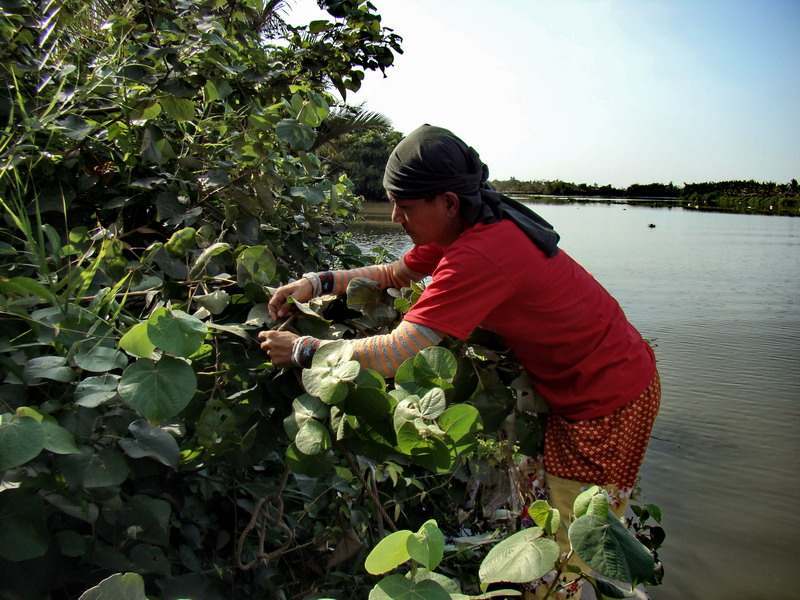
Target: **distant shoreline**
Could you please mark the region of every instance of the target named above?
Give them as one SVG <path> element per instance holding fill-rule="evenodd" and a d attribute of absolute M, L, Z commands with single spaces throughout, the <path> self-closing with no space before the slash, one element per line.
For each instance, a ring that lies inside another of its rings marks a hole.
<path fill-rule="evenodd" d="M 522 201 L 531 201 L 543 204 L 614 204 L 660 208 L 670 208 L 674 207 L 701 212 L 713 212 L 735 214 L 770 215 L 785 216 L 800 216 L 800 212 L 788 210 L 771 210 L 745 206 L 739 209 L 728 207 L 712 206 L 696 203 L 684 198 L 674 197 L 632 197 L 628 198 L 591 196 L 549 195 L 505 192 L 510 198 Z M 381 226 L 395 226 L 389 221 L 391 210 L 389 201 L 365 201 L 361 213 L 365 220 L 360 223 Z"/>

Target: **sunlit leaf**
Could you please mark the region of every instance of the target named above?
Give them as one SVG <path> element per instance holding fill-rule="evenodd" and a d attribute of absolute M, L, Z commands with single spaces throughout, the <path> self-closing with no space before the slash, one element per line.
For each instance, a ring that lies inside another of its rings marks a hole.
<path fill-rule="evenodd" d="M 365 567 L 368 572 L 373 575 L 379 575 L 387 572 L 397 567 L 410 559 L 410 555 L 407 548 L 408 539 L 413 535 L 413 532 L 406 530 L 401 530 L 390 534 L 382 539 L 369 553 L 365 561 Z"/>
<path fill-rule="evenodd" d="M 120 340 L 118 346 L 130 354 L 142 358 L 153 358 L 155 349 L 155 345 L 153 344 L 148 336 L 148 323 L 145 321 L 135 325 L 124 334 Z"/>
<path fill-rule="evenodd" d="M 432 519 L 425 522 L 416 533 L 408 537 L 407 542 L 407 549 L 411 558 L 426 568 L 432 570 L 436 569 L 443 557 L 445 539 L 435 520 Z"/>
<path fill-rule="evenodd" d="M 127 572 L 129 573 L 117 573 L 101 581 L 98 585 L 91 588 L 86 591 L 77 600 L 147 600 L 143 578 L 137 573 Z"/>
<path fill-rule="evenodd" d="M 538 579 L 554 568 L 560 554 L 559 545 L 553 540 L 541 537 L 543 532 L 540 527 L 532 527 L 513 534 L 496 545 L 491 549 L 482 562 L 479 571 L 479 577 L 483 587 L 496 582 L 525 583 Z"/>
<path fill-rule="evenodd" d="M 310 456 L 316 455 L 330 447 L 331 443 L 330 435 L 326 427 L 321 423 L 314 419 L 308 419 L 300 428 L 295 438 L 294 442 L 300 452 Z"/>

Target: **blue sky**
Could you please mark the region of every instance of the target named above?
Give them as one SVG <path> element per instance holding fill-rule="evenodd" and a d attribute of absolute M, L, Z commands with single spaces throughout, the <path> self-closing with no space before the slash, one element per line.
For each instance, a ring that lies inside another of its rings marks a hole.
<path fill-rule="evenodd" d="M 680 183 L 728 179 L 787 180 L 800 177 L 800 0 L 723 1 L 482 0 L 373 0 L 386 25 L 402 35 L 404 52 L 384 77 L 370 73 L 359 93 L 347 99 L 387 115 L 404 134 L 425 122 L 449 128 L 479 151 L 493 178 L 556 179 L 623 186 L 654 181 Z M 311 0 L 297 1 L 289 19 L 295 22 L 320 16 Z"/>

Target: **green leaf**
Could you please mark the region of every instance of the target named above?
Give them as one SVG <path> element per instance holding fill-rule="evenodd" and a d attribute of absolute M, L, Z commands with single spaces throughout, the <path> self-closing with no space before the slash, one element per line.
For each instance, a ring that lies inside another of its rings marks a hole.
<path fill-rule="evenodd" d="M 370 591 L 369 600 L 450 600 L 451 596 L 445 589 L 433 580 L 425 580 L 418 582 L 414 582 L 401 575 L 396 574 L 384 578 Z"/>
<path fill-rule="evenodd" d="M 605 577 L 631 583 L 646 581 L 652 577 L 655 567 L 655 562 L 651 554 L 613 515 L 602 518 L 588 512 L 575 520 L 569 527 L 569 539 L 576 554 L 590 566 Z"/>
<path fill-rule="evenodd" d="M 438 424 L 446 433 L 451 440 L 458 446 L 464 440 L 470 437 L 474 437 L 474 434 L 482 430 L 482 426 L 479 412 L 473 405 L 463 404 L 455 404 L 446 409 L 437 419 Z"/>
<path fill-rule="evenodd" d="M 194 296 L 194 300 L 202 307 L 209 311 L 213 315 L 218 315 L 222 313 L 228 305 L 230 301 L 230 295 L 224 290 L 217 290 L 206 295 Z"/>
<path fill-rule="evenodd" d="M 92 448 L 82 447 L 79 454 L 68 455 L 60 459 L 59 464 L 61 471 L 68 483 L 88 489 L 114 486 L 119 485 L 127 479 L 129 472 L 128 466 L 122 454 L 113 448 L 108 448 L 96 453 Z"/>
<path fill-rule="evenodd" d="M 16 277 L 8 279 L 0 278 L 0 289 L 4 294 L 24 297 L 29 296 L 35 296 L 47 301 L 54 305 L 58 304 L 56 297 L 48 288 L 33 279 L 25 277 Z"/>
<path fill-rule="evenodd" d="M 142 358 L 153 358 L 155 347 L 148 336 L 148 323 L 145 321 L 135 325 L 125 333 L 120 340 L 118 346 L 130 354 Z"/>
<path fill-rule="evenodd" d="M 482 561 L 479 571 L 479 577 L 483 588 L 492 583 L 500 582 L 523 583 L 530 582 L 541 577 L 554 568 L 560 554 L 558 543 L 550 539 L 542 538 L 542 529 L 538 527 L 532 527 L 518 532 L 510 536 L 493 547 Z"/>
<path fill-rule="evenodd" d="M 440 388 L 433 388 L 422 396 L 419 400 L 418 405 L 422 418 L 433 420 L 440 416 L 444 411 L 446 407 L 445 392 Z"/>
<path fill-rule="evenodd" d="M 74 396 L 76 405 L 91 408 L 96 407 L 112 399 L 117 396 L 117 387 L 121 376 L 107 373 L 103 375 L 90 377 L 83 380 L 77 385 Z"/>
<path fill-rule="evenodd" d="M 15 562 L 33 559 L 42 556 L 46 553 L 49 544 L 45 516 L 44 505 L 40 497 L 19 489 L 8 489 L 0 493 L 0 545 L 0 557 Z"/>
<path fill-rule="evenodd" d="M 431 571 L 437 568 L 443 557 L 445 539 L 435 520 L 432 519 L 425 522 L 416 533 L 409 537 L 407 541 L 407 548 L 409 556 L 414 560 Z"/>
<path fill-rule="evenodd" d="M 73 357 L 75 364 L 83 370 L 94 372 L 105 372 L 116 369 L 123 369 L 128 363 L 127 357 L 122 353 L 115 349 L 106 346 L 98 345 L 97 340 L 88 340 L 79 344 L 77 353 Z"/>
<path fill-rule="evenodd" d="M 125 453 L 132 458 L 136 459 L 146 457 L 152 458 L 165 465 L 174 469 L 177 468 L 180 451 L 177 443 L 172 435 L 160 428 L 150 425 L 144 418 L 131 422 L 128 429 L 135 439 L 120 439 L 119 443 Z"/>
<path fill-rule="evenodd" d="M 240 283 L 243 284 L 250 282 L 260 286 L 267 286 L 275 279 L 277 264 L 275 258 L 269 248 L 265 246 L 251 246 L 239 254 L 237 258 L 237 277 Z"/>
<path fill-rule="evenodd" d="M 89 549 L 89 543 L 86 537 L 80 535 L 76 532 L 72 530 L 62 530 L 56 534 L 56 540 L 59 546 L 60 551 L 62 555 L 70 557 L 77 557 L 85 555 Z"/>
<path fill-rule="evenodd" d="M 156 100 L 139 103 L 130 114 L 131 121 L 135 124 L 142 125 L 148 121 L 148 120 L 155 119 L 161 112 L 162 107 Z"/>
<path fill-rule="evenodd" d="M 294 442 L 299 451 L 310 456 L 316 455 L 331 447 L 331 441 L 329 433 L 326 427 L 321 423 L 314 419 L 308 419 L 300 428 L 295 438 Z"/>
<path fill-rule="evenodd" d="M 477 595 L 468 595 L 457 593 L 450 596 L 451 600 L 488 600 L 492 598 L 502 598 L 522 596 L 522 592 L 517 590 L 505 589 L 498 590 L 494 590 Z"/>
<path fill-rule="evenodd" d="M 80 116 L 70 115 L 57 121 L 57 124 L 65 136 L 76 141 L 82 141 L 93 129 L 93 125 L 88 122 Z"/>
<path fill-rule="evenodd" d="M 194 227 L 185 227 L 174 232 L 164 246 L 167 251 L 174 256 L 179 257 L 185 256 L 187 252 L 195 247 L 196 234 L 197 232 Z"/>
<path fill-rule="evenodd" d="M 294 119 L 281 119 L 276 126 L 276 133 L 279 138 L 289 144 L 290 147 L 295 150 L 310 150 L 316 138 L 316 134 L 312 128 L 305 124 L 301 123 Z"/>
<path fill-rule="evenodd" d="M 172 357 L 164 357 L 157 363 L 148 359 L 140 359 L 125 370 L 119 385 L 119 394 L 125 403 L 149 420 L 157 422 L 166 420 L 180 413 L 189 404 L 197 389 L 197 383 L 194 371 L 186 362 Z"/>
<path fill-rule="evenodd" d="M 321 477 L 333 472 L 333 466 L 325 455 L 308 456 L 299 451 L 295 445 L 292 444 L 287 447 L 285 455 L 286 461 L 292 472 L 312 477 Z"/>
<path fill-rule="evenodd" d="M 412 578 L 409 572 L 406 577 L 417 583 L 427 580 L 431 580 L 438 584 L 451 595 L 451 599 L 457 595 L 461 595 L 461 588 L 459 582 L 444 575 L 427 569 L 422 567 L 418 567 Z M 464 596 L 465 599 L 470 596 Z"/>
<path fill-rule="evenodd" d="M 25 464 L 36 457 L 44 449 L 45 436 L 44 431 L 40 423 L 29 417 L 9 417 L 5 414 L 0 424 L 0 472 Z"/>
<path fill-rule="evenodd" d="M 536 500 L 528 509 L 528 513 L 537 525 L 543 529 L 548 535 L 554 535 L 557 531 L 560 525 L 560 514 L 558 510 L 551 507 L 546 500 Z"/>
<path fill-rule="evenodd" d="M 368 555 L 365 561 L 365 567 L 368 572 L 373 575 L 379 575 L 392 570 L 410 559 L 410 555 L 407 548 L 408 539 L 415 534 L 408 530 L 401 530 L 390 534 L 382 539 L 372 550 Z"/>
<path fill-rule="evenodd" d="M 211 259 L 212 258 L 230 249 L 230 244 L 222 242 L 218 242 L 212 244 L 203 250 L 190 270 L 189 275 L 190 278 L 196 278 L 205 268 Z"/>
<path fill-rule="evenodd" d="M 128 573 L 117 573 L 101 581 L 98 585 L 91 588 L 86 591 L 80 596 L 78 600 L 147 600 L 143 578 L 137 573 L 128 572 Z"/>
<path fill-rule="evenodd" d="M 360 370 L 360 364 L 356 361 L 351 360 L 352 354 L 352 349 L 349 344 L 342 342 L 331 342 L 320 347 L 314 355 L 311 368 L 302 370 L 302 380 L 305 390 L 311 395 L 319 398 L 327 404 L 337 404 L 345 398 L 348 392 L 346 382 L 353 381 L 357 377 Z"/>
<path fill-rule="evenodd" d="M 31 359 L 27 362 L 24 372 L 25 378 L 32 383 L 39 379 L 45 379 L 65 383 L 72 381 L 76 375 L 75 371 L 66 365 L 66 358 L 62 356 L 42 356 Z"/>
<path fill-rule="evenodd" d="M 75 444 L 74 437 L 71 432 L 61 426 L 51 417 L 47 417 L 40 423 L 44 434 L 44 449 L 57 454 L 76 454 L 81 452 Z"/>
<path fill-rule="evenodd" d="M 175 157 L 174 151 L 168 141 L 164 138 L 163 134 L 159 128 L 152 125 L 147 125 L 142 136 L 142 141 L 140 149 L 141 157 L 145 163 L 153 163 L 158 165 L 162 165 Z"/>
<path fill-rule="evenodd" d="M 591 500 L 595 495 L 603 493 L 600 487 L 595 485 L 578 494 L 573 502 L 573 518 L 577 518 L 583 516 L 588 510 Z"/>
<path fill-rule="evenodd" d="M 202 321 L 180 310 L 171 310 L 163 307 L 155 310 L 147 320 L 147 335 L 151 342 L 168 354 L 185 357 L 190 356 L 201 346 L 203 339 L 207 333 L 207 327 Z"/>
<path fill-rule="evenodd" d="M 169 96 L 160 97 L 160 103 L 163 110 L 166 114 L 178 122 L 183 121 L 189 121 L 195 118 L 195 106 L 193 101 L 187 98 L 180 98 Z"/>

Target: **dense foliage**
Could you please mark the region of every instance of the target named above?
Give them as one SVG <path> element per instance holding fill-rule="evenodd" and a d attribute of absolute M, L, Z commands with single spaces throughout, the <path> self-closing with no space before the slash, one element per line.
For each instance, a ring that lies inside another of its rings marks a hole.
<path fill-rule="evenodd" d="M 321 0 L 331 17 L 298 28 L 285 25 L 275 0 L 133 0 L 129 2 L 0 0 L 0 121 L 0 326 L 0 599 L 56 598 L 86 598 L 274 598 L 304 598 L 322 594 L 363 596 L 375 584 L 362 559 L 391 530 L 417 531 L 408 557 L 445 572 L 467 594 L 490 582 L 481 566 L 486 546 L 517 526 L 516 516 L 528 505 L 530 483 L 521 452 L 535 457 L 541 446 L 542 422 L 518 365 L 490 340 L 426 351 L 403 365 L 392 383 L 361 367 L 333 343 L 302 374 L 266 363 L 253 336 L 260 327 L 286 327 L 332 340 L 386 331 L 419 296 L 420 288 L 381 293 L 366 282 L 354 282 L 346 299 L 324 298 L 299 308 L 290 323 L 269 323 L 264 307 L 270 286 L 307 270 L 361 264 L 366 260 L 344 233 L 358 206 L 350 181 L 316 153 L 337 92 L 358 89 L 365 70 L 388 68 L 401 40 L 383 27 L 371 4 L 357 0 Z M 646 517 L 638 522 L 637 537 L 655 550 L 663 535 Z M 448 553 L 441 565 L 430 552 L 443 537 L 447 533 Z"/>
<path fill-rule="evenodd" d="M 558 180 L 552 181 L 522 181 L 512 178 L 508 180 L 497 180 L 492 182 L 497 189 L 504 192 L 535 195 L 641 199 L 667 199 L 686 207 L 721 211 L 800 215 L 800 190 L 796 178 L 785 184 L 747 180 L 694 183 L 686 183 L 679 187 L 669 183 L 632 184 L 626 188 L 616 188 L 609 185 L 599 186 L 595 184 L 577 184 Z"/>
<path fill-rule="evenodd" d="M 387 201 L 386 194 L 383 185 L 383 176 L 384 168 L 391 152 L 403 137 L 401 133 L 388 127 L 384 129 L 375 129 L 362 132 L 350 133 L 338 140 L 329 157 L 334 167 L 347 174 L 349 178 L 353 181 L 355 193 L 362 196 L 368 201 Z"/>

